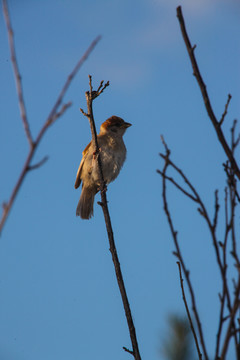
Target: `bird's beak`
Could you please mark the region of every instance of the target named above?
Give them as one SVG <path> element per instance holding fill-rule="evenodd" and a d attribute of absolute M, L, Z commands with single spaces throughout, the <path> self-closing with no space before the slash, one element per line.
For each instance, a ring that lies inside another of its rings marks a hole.
<path fill-rule="evenodd" d="M 130 123 L 124 122 L 123 126 L 124 128 L 128 128 L 129 127 L 133 125 Z"/>

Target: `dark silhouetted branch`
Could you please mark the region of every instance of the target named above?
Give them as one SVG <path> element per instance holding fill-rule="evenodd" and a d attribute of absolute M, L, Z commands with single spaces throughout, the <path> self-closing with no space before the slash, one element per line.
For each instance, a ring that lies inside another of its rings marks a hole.
<path fill-rule="evenodd" d="M 230 314 L 234 313 L 233 308 L 227 275 L 227 269 L 228 267 L 226 254 L 227 242 L 230 232 L 232 239 L 232 249 L 231 254 L 236 261 L 236 268 L 240 269 L 236 245 L 235 225 L 234 225 L 236 201 L 236 193 L 235 189 L 236 183 L 232 180 L 228 180 L 229 191 L 225 190 L 225 233 L 223 242 L 217 240 L 216 231 L 219 208 L 218 192 L 215 190 L 215 212 L 212 222 L 205 207 L 197 191 L 179 167 L 176 166 L 170 158 L 170 151 L 164 140 L 164 145 L 166 154 L 159 154 L 165 160 L 163 170 L 157 172 L 162 176 L 163 182 L 163 193 L 162 193 L 164 208 L 170 227 L 176 250 L 174 254 L 179 260 L 185 275 L 190 293 L 194 295 L 192 287 L 189 281 L 189 272 L 186 268 L 180 250 L 176 231 L 174 229 L 170 213 L 168 207 L 166 195 L 166 180 L 173 184 L 178 189 L 186 195 L 190 199 L 199 204 L 198 210 L 207 223 L 211 236 L 216 255 L 217 262 L 222 280 L 222 291 L 220 295 L 220 300 L 221 304 L 220 309 L 220 316 L 217 334 L 216 355 L 216 359 L 218 359 L 219 355 L 220 338 L 222 333 L 223 322 L 229 318 L 224 317 L 224 308 L 225 304 Z M 187 190 L 182 191 L 182 189 L 178 183 L 167 175 L 166 173 L 168 166 L 174 169 L 178 175 L 180 175 L 190 189 L 193 194 L 193 196 Z M 235 342 L 236 349 L 238 348 L 237 333 L 236 329 L 235 318 L 233 317 L 231 321 L 231 330 L 229 333 L 229 341 L 232 336 Z M 201 340 L 201 330 L 200 321 L 198 324 L 198 314 L 196 313 L 195 315 Z M 229 171 L 234 177 L 233 169 L 231 167 Z M 237 299 L 235 293 L 233 302 L 236 303 Z M 228 196 L 229 198 L 229 203 L 230 215 L 228 208 Z M 207 357 L 202 344 L 204 356 Z M 238 282 L 234 287 L 238 290 Z M 191 303 L 195 302 L 194 298 Z"/>
<path fill-rule="evenodd" d="M 218 121 L 213 111 L 212 107 L 205 84 L 202 77 L 195 57 L 194 52 L 195 47 L 192 47 L 189 37 L 186 30 L 185 23 L 182 13 L 181 6 L 177 7 L 177 16 L 179 21 L 182 34 L 189 56 L 192 65 L 193 71 L 194 76 L 195 76 L 202 94 L 205 106 L 209 117 L 213 125 L 219 140 L 228 158 L 231 163 L 235 173 L 239 180 L 240 178 L 240 170 L 229 146 L 222 131 L 221 125 L 227 112 L 227 109 L 231 98 L 228 96 L 228 101 L 225 107 L 225 111 L 220 121 Z"/>
<path fill-rule="evenodd" d="M 80 109 L 81 112 L 88 118 L 90 125 L 92 136 L 92 140 L 94 148 L 95 159 L 97 160 L 99 174 L 100 184 L 101 202 L 97 202 L 102 208 L 106 225 L 109 243 L 116 276 L 124 308 L 129 330 L 132 346 L 133 350 L 130 350 L 125 347 L 123 347 L 124 350 L 132 355 L 137 360 L 141 360 L 136 334 L 135 328 L 128 299 L 125 287 L 121 269 L 114 238 L 112 226 L 109 212 L 107 202 L 106 190 L 107 190 L 106 184 L 104 180 L 102 168 L 101 157 L 101 152 L 99 151 L 99 147 L 97 139 L 97 135 L 93 112 L 92 106 L 93 100 L 97 98 L 105 89 L 110 84 L 107 81 L 104 86 L 104 81 L 101 81 L 100 85 L 96 91 L 93 90 L 92 83 L 92 78 L 89 74 L 89 84 L 90 90 L 85 93 L 86 96 L 88 112 L 87 113 Z"/>
<path fill-rule="evenodd" d="M 202 327 L 199 315 L 197 308 L 195 296 L 192 284 L 190 278 L 190 273 L 185 264 L 184 259 L 181 252 L 178 240 L 178 234 L 174 227 L 171 215 L 169 209 L 167 199 L 167 193 L 166 182 L 167 178 L 166 173 L 169 166 L 174 166 L 180 174 L 182 174 L 186 183 L 189 183 L 188 179 L 184 175 L 181 170 L 176 167 L 169 158 L 171 153 L 164 140 L 163 136 L 161 136 L 162 141 L 165 148 L 166 155 L 160 154 L 164 160 L 163 170 L 159 173 L 162 177 L 162 194 L 164 209 L 168 222 L 174 243 L 176 250 L 174 254 L 178 259 L 180 263 L 184 273 L 190 294 L 192 308 L 195 318 L 197 327 L 204 356 L 206 360 L 208 360 L 208 356 L 205 343 Z M 198 194 L 197 197 L 195 191 L 194 195 L 198 198 Z"/>
<path fill-rule="evenodd" d="M 198 354 L 199 359 L 201 360 L 202 358 L 202 354 L 200 350 L 197 337 L 193 324 L 190 313 L 187 302 L 186 298 L 183 284 L 183 280 L 181 268 L 181 265 L 179 261 L 177 261 L 177 263 L 179 270 L 180 283 L 182 292 L 182 295 L 183 299 L 187 314 L 191 329 L 192 333 L 193 333 L 194 339 Z"/>
<path fill-rule="evenodd" d="M 222 125 L 224 120 L 227 113 L 229 104 L 232 97 L 231 94 L 228 94 L 228 99 L 226 103 L 224 111 L 220 120 L 219 123 L 220 127 Z"/>
<path fill-rule="evenodd" d="M 228 325 L 227 333 L 226 334 L 225 339 L 222 350 L 220 359 L 225 359 L 226 354 L 227 352 L 231 337 L 235 335 L 236 337 L 237 333 L 237 330 L 233 325 L 236 313 L 240 307 L 240 275 L 238 279 L 238 284 L 236 289 L 235 292 L 235 298 L 231 313 L 230 312 L 230 317 Z M 237 341 L 236 347 L 237 355 L 237 359 L 239 359 L 240 357 L 240 345 Z M 233 329 L 234 327 L 234 331 Z"/>
<path fill-rule="evenodd" d="M 192 200 L 196 202 L 198 202 L 198 200 L 184 189 L 171 177 L 170 177 L 165 174 L 166 175 L 164 175 L 166 179 L 170 182 L 184 194 Z M 158 173 L 162 176 L 163 176 L 163 172 L 161 170 L 157 169 L 157 173 Z M 160 154 L 160 156 L 164 158 L 165 156 L 166 155 Z"/>

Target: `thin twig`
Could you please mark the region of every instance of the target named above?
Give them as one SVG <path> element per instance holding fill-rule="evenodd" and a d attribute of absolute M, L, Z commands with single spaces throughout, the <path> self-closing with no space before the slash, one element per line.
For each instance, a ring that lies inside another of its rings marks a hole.
<path fill-rule="evenodd" d="M 219 203 L 218 194 L 218 190 L 216 190 L 215 193 L 215 210 L 213 222 L 213 231 L 215 232 L 217 225 L 218 215 L 220 207 Z"/>
<path fill-rule="evenodd" d="M 59 112 L 58 110 L 62 103 L 63 98 L 73 79 L 96 45 L 99 41 L 101 37 L 99 36 L 92 42 L 84 54 L 77 63 L 69 75 L 57 99 L 44 124 L 38 134 L 35 141 L 33 139 L 30 132 L 24 104 L 20 73 L 18 69 L 13 36 L 13 32 L 7 5 L 7 1 L 3 0 L 3 5 L 9 41 L 10 48 L 16 81 L 20 108 L 27 138 L 31 146 L 19 177 L 14 187 L 8 202 L 4 202 L 3 213 L 0 222 L 0 235 L 4 225 L 21 186 L 29 170 L 37 168 L 42 164 L 34 165 L 30 165 L 36 150 L 43 136 L 49 127 L 68 109 L 71 104 L 70 102 L 63 104 Z"/>
<path fill-rule="evenodd" d="M 157 169 L 157 173 L 161 175 L 162 176 L 163 176 L 177 188 L 184 194 L 188 197 L 195 202 L 198 202 L 198 200 L 184 189 L 171 177 L 168 176 L 161 171 L 162 170 Z M 164 158 L 165 158 L 165 155 L 161 154 L 159 155 Z"/>
<path fill-rule="evenodd" d="M 232 97 L 231 94 L 228 94 L 228 98 L 226 103 L 224 111 L 221 118 L 219 122 L 220 127 L 221 126 L 224 120 L 227 113 L 229 104 Z"/>
<path fill-rule="evenodd" d="M 187 302 L 186 298 L 183 284 L 183 280 L 181 268 L 181 265 L 179 261 L 177 261 L 177 263 L 179 270 L 180 283 L 182 292 L 182 295 L 183 299 L 187 314 L 191 329 L 192 333 L 193 333 L 194 339 L 198 354 L 199 359 L 201 360 L 202 358 L 202 354 L 200 350 L 197 337 L 193 324 L 190 313 Z"/>
<path fill-rule="evenodd" d="M 226 295 L 224 283 L 222 283 L 222 296 L 219 294 L 221 304 L 220 308 L 219 321 L 218 329 L 216 337 L 216 345 L 215 356 L 215 360 L 218 360 L 219 358 L 219 352 L 221 336 L 223 328 L 224 318 L 224 310 Z"/>
<path fill-rule="evenodd" d="M 235 336 L 237 335 L 236 328 L 235 326 L 233 332 L 232 330 L 235 317 L 235 316 L 240 306 L 240 297 L 239 299 L 240 291 L 240 277 L 239 275 L 238 282 L 238 283 L 236 291 L 234 303 L 232 309 L 230 316 L 228 327 L 226 334 L 225 339 L 222 350 L 220 359 L 225 359 L 225 358 L 229 344 L 231 337 L 231 336 L 235 334 Z M 240 350 L 238 342 L 236 346 L 237 355 L 237 359 L 239 359 L 240 354 Z"/>
<path fill-rule="evenodd" d="M 59 112 L 56 112 L 55 115 L 52 116 L 52 118 L 48 118 L 46 122 L 46 125 L 49 126 L 53 124 L 58 118 L 62 116 L 65 111 L 72 105 L 72 102 L 70 101 L 67 103 L 62 105 L 62 107 Z"/>
<path fill-rule="evenodd" d="M 27 170 L 29 171 L 34 170 L 40 167 L 47 161 L 49 157 L 47 156 L 44 157 L 44 158 L 37 163 L 33 165 L 29 165 L 28 169 Z"/>
<path fill-rule="evenodd" d="M 224 271 L 223 276 L 224 274 L 224 279 L 222 282 L 222 292 L 220 296 L 219 294 L 221 304 L 220 308 L 219 317 L 219 322 L 217 334 L 216 339 L 216 344 L 215 359 L 218 360 L 219 358 L 220 345 L 223 327 L 224 321 L 225 320 L 224 315 L 224 310 L 226 301 L 227 291 L 226 285 L 227 281 L 227 253 L 226 255 L 227 244 L 229 233 L 231 229 L 231 226 L 229 225 L 228 204 L 228 189 L 226 186 L 225 191 L 225 196 L 224 200 L 225 206 L 225 231 L 224 240 L 221 247 L 223 255 L 222 256 L 222 262 Z"/>
<path fill-rule="evenodd" d="M 134 355 L 133 351 L 128 349 L 125 347 L 123 347 L 123 351 L 124 350 L 134 356 Z"/>
<path fill-rule="evenodd" d="M 228 158 L 231 163 L 235 173 L 239 180 L 240 178 L 240 170 L 235 159 L 222 131 L 221 126 L 221 121 L 222 120 L 218 121 L 213 111 L 206 87 L 201 75 L 199 69 L 194 53 L 193 48 L 190 41 L 186 30 L 185 23 L 182 13 L 181 6 L 177 7 L 177 15 L 179 22 L 182 34 L 189 56 L 192 65 L 193 71 L 194 76 L 195 76 L 202 94 L 205 106 L 209 117 L 213 125 L 219 140 Z"/>
<path fill-rule="evenodd" d="M 132 351 L 124 347 L 123 349 L 132 355 L 137 360 L 141 360 L 136 334 L 135 328 L 128 299 L 123 278 L 116 248 L 110 216 L 107 203 L 106 186 L 103 175 L 101 159 L 101 154 L 99 148 L 92 106 L 93 100 L 97 98 L 104 90 L 109 85 L 108 81 L 103 87 L 103 80 L 100 85 L 96 91 L 93 90 L 92 82 L 92 78 L 89 74 L 89 84 L 90 90 L 85 93 L 86 96 L 88 112 L 86 113 L 81 109 L 80 109 L 83 114 L 88 118 L 90 125 L 92 136 L 92 141 L 95 155 L 95 159 L 97 160 L 100 183 L 101 202 L 98 203 L 101 205 L 103 212 L 106 226 L 110 248 L 116 276 L 122 300 L 124 308 L 129 330 L 132 346 Z"/>
<path fill-rule="evenodd" d="M 9 45 L 11 55 L 11 59 L 13 67 L 14 74 L 16 85 L 20 112 L 27 139 L 29 143 L 30 147 L 33 147 L 33 140 L 30 129 L 29 124 L 27 117 L 25 104 L 24 100 L 21 76 L 19 72 L 17 61 L 15 48 L 13 34 L 13 30 L 11 24 L 9 13 L 8 9 L 7 0 L 3 0 L 3 11 L 5 19 L 7 30 Z"/>

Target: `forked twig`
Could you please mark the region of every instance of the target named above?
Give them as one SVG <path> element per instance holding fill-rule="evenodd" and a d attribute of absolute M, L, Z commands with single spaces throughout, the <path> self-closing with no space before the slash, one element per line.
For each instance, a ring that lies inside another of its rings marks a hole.
<path fill-rule="evenodd" d="M 216 230 L 219 208 L 218 192 L 215 190 L 215 210 L 213 220 L 211 221 L 207 211 L 197 191 L 184 174 L 170 159 L 170 150 L 166 147 L 166 143 L 164 141 L 164 146 L 167 153 L 165 155 L 161 154 L 159 155 L 165 160 L 163 170 L 157 172 L 162 176 L 163 182 L 163 191 L 162 195 L 164 204 L 164 208 L 170 227 L 176 250 L 174 253 L 178 258 L 180 262 L 186 278 L 188 287 L 191 295 L 192 304 L 195 303 L 193 288 L 189 279 L 189 271 L 186 269 L 180 249 L 178 240 L 177 233 L 174 229 L 172 219 L 168 207 L 166 195 L 166 179 L 170 182 L 178 189 L 182 192 L 189 198 L 198 203 L 200 207 L 198 209 L 200 213 L 206 221 L 211 235 L 219 269 L 222 280 L 222 292 L 220 296 L 221 305 L 220 310 L 220 319 L 217 332 L 216 355 L 217 360 L 219 355 L 220 338 L 222 331 L 222 327 L 223 323 L 226 319 L 223 312 L 225 304 L 230 314 L 234 314 L 229 285 L 227 278 L 227 273 L 226 250 L 228 236 L 231 230 L 232 236 L 232 249 L 231 253 L 236 261 L 236 266 L 238 269 L 238 258 L 236 248 L 235 232 L 234 228 L 235 208 L 235 191 L 230 182 L 230 188 L 229 192 L 231 215 L 229 220 L 228 217 L 227 196 L 228 192 L 226 190 L 225 207 L 225 220 L 226 226 L 224 240 L 223 242 L 218 241 L 216 235 Z M 194 200 L 189 194 L 189 192 L 181 188 L 179 184 L 173 179 L 166 175 L 167 167 L 172 167 L 182 178 L 190 189 L 194 196 Z M 231 320 L 231 324 L 228 341 L 233 336 L 237 350 L 238 346 L 237 335 L 237 330 L 234 316 Z M 200 322 L 198 319 L 198 313 L 194 311 L 195 316 L 198 329 L 200 335 L 200 339 L 203 350 L 204 356 L 207 359 L 206 351 L 203 345 L 203 336 Z M 238 294 L 236 290 L 233 302 L 236 302 Z M 238 282 L 234 288 L 238 289 Z M 193 304 L 193 311 L 195 307 Z"/>
<path fill-rule="evenodd" d="M 173 166 L 174 165 L 176 169 L 180 171 L 180 175 L 182 174 L 186 183 L 191 185 L 189 188 L 195 190 L 180 169 L 175 166 L 170 159 L 170 151 L 167 146 L 165 142 L 163 137 L 161 137 L 166 153 L 163 157 L 165 161 L 164 162 L 163 171 L 159 172 L 162 177 L 162 194 L 164 209 L 168 222 L 174 243 L 176 250 L 174 254 L 178 259 L 180 263 L 184 273 L 190 294 L 191 299 L 192 309 L 194 314 L 202 348 L 205 360 L 208 360 L 208 356 L 205 343 L 202 327 L 199 315 L 197 308 L 195 296 L 193 287 L 190 278 L 190 273 L 185 264 L 184 259 L 181 252 L 178 239 L 178 234 L 174 227 L 173 222 L 168 205 L 167 198 L 167 192 L 166 183 L 167 177 L 166 173 L 169 166 Z M 193 191 L 194 195 L 198 198 L 198 194 Z"/>
<path fill-rule="evenodd" d="M 235 120 L 231 130 L 232 134 L 231 139 L 231 146 L 228 145 L 226 138 L 222 130 L 222 125 L 225 119 L 231 99 L 231 95 L 229 93 L 224 111 L 219 121 L 217 119 L 213 111 L 206 86 L 201 75 L 195 56 L 194 51 L 196 46 L 192 46 L 187 33 L 184 19 L 182 14 L 181 5 L 177 9 L 177 14 L 183 38 L 186 46 L 193 70 L 193 73 L 198 83 L 204 102 L 207 113 L 213 125 L 219 141 L 229 161 L 224 166 L 228 179 L 229 190 L 230 208 L 231 212 L 229 222 L 227 218 L 224 241 L 225 242 L 217 242 L 216 235 L 216 228 L 217 224 L 219 207 L 217 194 L 215 194 L 215 213 L 213 222 L 208 223 L 211 233 L 217 257 L 217 259 L 223 283 L 222 290 L 220 297 L 221 304 L 220 311 L 220 317 L 217 335 L 217 339 L 215 359 L 219 359 L 220 336 L 221 337 L 223 322 L 227 320 L 229 321 L 227 334 L 225 338 L 221 359 L 224 359 L 231 337 L 233 336 L 235 343 L 236 355 L 239 360 L 240 358 L 240 347 L 239 340 L 237 337 L 237 330 L 235 322 L 235 307 L 239 300 L 236 296 L 240 295 L 237 293 L 238 285 L 235 285 L 235 291 L 232 302 L 230 295 L 229 286 L 226 274 L 228 265 L 226 261 L 226 248 L 228 236 L 231 230 L 232 240 L 232 249 L 231 254 L 236 261 L 236 267 L 239 271 L 240 264 L 236 249 L 235 227 L 234 223 L 236 200 L 240 201 L 240 198 L 236 186 L 236 176 L 240 181 L 240 169 L 234 155 L 234 151 L 240 141 L 240 136 L 235 140 L 234 134 L 236 125 L 236 121 Z M 230 319 L 223 314 L 225 303 L 230 314 Z M 221 259 L 218 247 L 222 248 L 222 259 Z M 200 213 L 204 216 L 204 212 L 200 208 Z M 227 210 L 225 210 L 225 215 L 228 218 Z M 225 209 L 228 207 L 225 204 Z M 238 283 L 239 285 L 240 280 L 239 278 Z"/>

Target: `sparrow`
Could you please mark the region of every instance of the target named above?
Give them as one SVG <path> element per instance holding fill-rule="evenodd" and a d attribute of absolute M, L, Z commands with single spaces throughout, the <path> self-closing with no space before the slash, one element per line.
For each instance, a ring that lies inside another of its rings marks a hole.
<path fill-rule="evenodd" d="M 123 136 L 127 128 L 131 126 L 132 124 L 126 122 L 121 118 L 116 116 L 112 116 L 101 124 L 99 135 L 98 133 L 97 139 L 100 151 L 101 161 L 104 180 L 106 184 L 108 184 L 117 178 L 126 158 L 126 148 L 123 140 Z M 83 219 L 90 219 L 93 215 L 93 210 L 94 198 L 100 187 L 100 182 L 98 174 L 98 163 L 95 156 L 92 140 L 86 147 L 82 154 L 82 158 L 77 173 L 75 184 L 75 190 L 79 187 L 82 181 L 82 189 L 80 199 L 77 206 L 76 215 L 81 217 Z"/>

